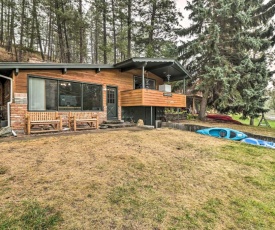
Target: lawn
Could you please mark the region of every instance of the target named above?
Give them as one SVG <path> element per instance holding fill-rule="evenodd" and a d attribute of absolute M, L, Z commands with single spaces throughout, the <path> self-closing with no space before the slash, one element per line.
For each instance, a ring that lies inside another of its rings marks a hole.
<path fill-rule="evenodd" d="M 1 138 L 0 167 L 0 229 L 164 229 L 275 229 L 275 150 L 252 146 L 242 143 L 208 137 L 191 132 L 167 129 L 153 130 L 144 130 L 130 129 L 126 130 L 84 132 L 77 135 L 56 135 L 10 141 Z"/>
<path fill-rule="evenodd" d="M 241 115 L 239 114 L 234 114 L 236 115 L 232 115 L 232 118 L 239 121 L 244 124 L 249 125 L 250 121 L 250 119 L 249 118 L 245 119 L 240 119 Z M 272 129 L 273 127 L 275 130 L 275 120 L 273 120 L 267 119 L 268 122 Z M 258 126 L 259 123 L 261 119 L 261 115 L 260 117 L 254 119 L 254 126 Z M 265 124 L 264 122 L 261 123 Z"/>

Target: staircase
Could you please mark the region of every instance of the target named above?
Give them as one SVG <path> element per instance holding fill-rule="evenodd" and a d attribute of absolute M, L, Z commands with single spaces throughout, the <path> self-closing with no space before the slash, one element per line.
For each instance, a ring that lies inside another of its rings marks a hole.
<path fill-rule="evenodd" d="M 137 125 L 136 124 L 132 122 L 125 122 L 121 120 L 106 120 L 108 121 L 103 121 L 103 123 L 99 125 L 100 127 L 100 129 L 115 128 L 133 127 Z"/>

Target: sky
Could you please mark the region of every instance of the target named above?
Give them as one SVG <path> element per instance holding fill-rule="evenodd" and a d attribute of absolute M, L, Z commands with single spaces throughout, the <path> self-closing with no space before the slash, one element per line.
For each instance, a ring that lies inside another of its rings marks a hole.
<path fill-rule="evenodd" d="M 183 27 L 185 27 L 189 25 L 190 23 L 188 19 L 188 13 L 184 8 L 187 4 L 187 0 L 175 0 L 177 7 L 181 12 L 183 14 L 184 18 L 181 23 Z"/>

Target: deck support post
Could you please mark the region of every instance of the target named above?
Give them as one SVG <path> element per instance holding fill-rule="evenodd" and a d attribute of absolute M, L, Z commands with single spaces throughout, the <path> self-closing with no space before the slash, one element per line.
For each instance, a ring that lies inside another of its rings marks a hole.
<path fill-rule="evenodd" d="M 151 126 L 153 123 L 153 110 L 151 105 Z"/>
<path fill-rule="evenodd" d="M 186 81 L 184 76 L 183 81 L 183 94 L 186 94 Z"/>
<path fill-rule="evenodd" d="M 147 62 L 145 62 L 142 67 L 142 86 L 143 90 L 145 87 L 145 68 L 147 64 Z"/>
<path fill-rule="evenodd" d="M 195 96 L 193 96 L 193 98 L 192 105 L 193 103 L 192 107 L 193 105 L 192 111 L 192 115 L 196 114 L 195 113 Z"/>

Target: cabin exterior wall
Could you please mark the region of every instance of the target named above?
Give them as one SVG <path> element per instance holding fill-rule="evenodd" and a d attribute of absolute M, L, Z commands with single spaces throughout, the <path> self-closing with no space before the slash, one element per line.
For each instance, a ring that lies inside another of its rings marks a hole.
<path fill-rule="evenodd" d="M 125 72 L 121 72 L 116 69 L 105 69 L 98 73 L 94 70 L 69 70 L 63 75 L 61 70 L 20 70 L 16 76 L 13 72 L 13 101 L 11 105 L 11 125 L 12 129 L 18 132 L 23 132 L 25 123 L 25 113 L 28 109 L 28 76 L 49 79 L 55 79 L 76 82 L 92 84 L 96 84 L 102 86 L 102 111 L 95 111 L 99 117 L 99 123 L 101 123 L 105 120 L 107 120 L 107 86 L 113 86 L 117 88 L 118 93 L 117 98 L 118 96 L 118 119 L 121 119 L 121 91 L 133 90 L 134 86 L 134 76 L 141 76 L 141 70 L 133 70 Z M 150 73 L 148 77 L 156 81 L 156 89 L 158 89 L 159 85 L 163 84 L 163 80 L 151 73 Z M 65 124 L 66 118 L 68 111 L 59 110 L 59 112 L 62 116 Z M 9 99 L 9 94 L 5 98 Z"/>

